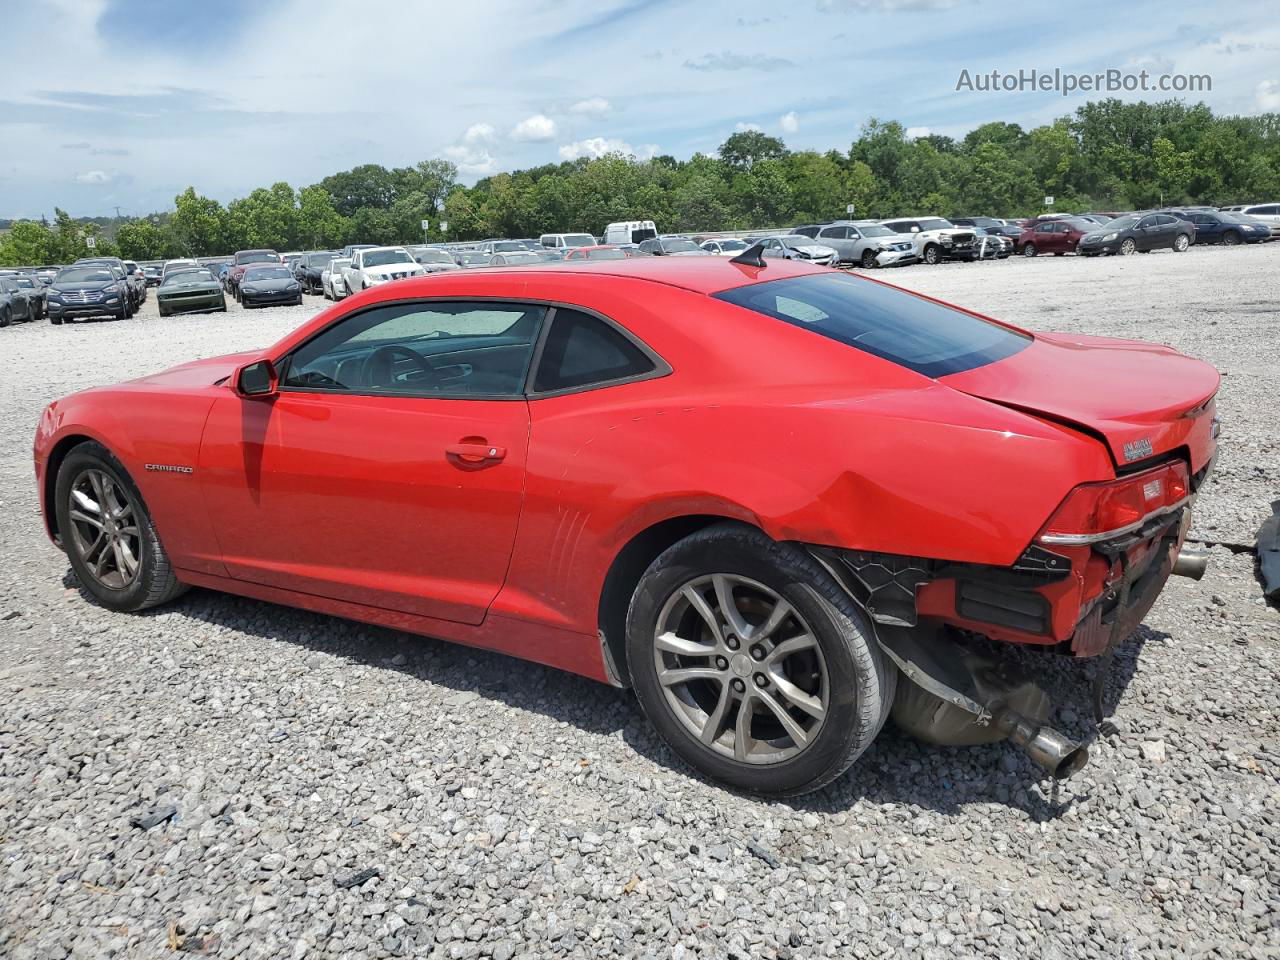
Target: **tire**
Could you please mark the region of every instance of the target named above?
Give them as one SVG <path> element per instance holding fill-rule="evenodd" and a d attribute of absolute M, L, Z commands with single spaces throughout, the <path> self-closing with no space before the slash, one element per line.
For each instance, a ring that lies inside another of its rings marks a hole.
<path fill-rule="evenodd" d="M 1035 244 L 1029 242 L 1022 247 L 1022 256 L 1033 258 L 1038 255 L 1038 250 Z"/>
<path fill-rule="evenodd" d="M 169 316 L 169 312 L 163 308 L 158 308 L 158 314 L 161 318 L 165 318 Z"/>
<path fill-rule="evenodd" d="M 935 265 L 939 263 L 941 259 L 940 249 L 936 244 L 927 244 L 923 252 L 923 259 L 926 264 Z"/>
<path fill-rule="evenodd" d="M 872 250 L 868 249 L 863 251 L 860 260 L 861 266 L 865 269 L 873 269 L 876 265 L 876 259 L 875 254 Z"/>
<path fill-rule="evenodd" d="M 797 547 L 773 541 L 758 530 L 728 522 L 709 527 L 671 546 L 650 565 L 633 594 L 627 616 L 627 656 L 640 707 L 669 746 L 700 773 L 730 786 L 759 794 L 794 796 L 820 789 L 842 774 L 869 746 L 885 722 L 896 690 L 897 669 L 884 658 L 863 613 L 818 562 Z M 754 645 L 749 635 L 738 640 L 724 615 L 716 580 L 726 585 L 740 630 L 754 622 L 758 632 L 771 611 L 788 610 L 767 638 Z M 679 653 L 658 645 L 655 638 L 679 631 L 702 638 L 716 654 L 697 654 L 703 644 L 687 640 Z M 672 683 L 670 671 L 686 668 L 691 660 L 704 664 L 707 675 Z M 770 667 L 763 666 L 790 642 L 808 635 L 816 640 L 785 653 Z M 702 596 L 702 608 L 718 622 L 719 640 L 690 597 Z M 744 737 L 740 738 L 737 718 L 744 702 L 752 705 Z M 712 745 L 705 745 L 698 732 L 717 714 Z M 792 719 L 789 729 L 769 701 Z"/>
<path fill-rule="evenodd" d="M 122 612 L 135 612 L 170 601 L 188 589 L 178 581 L 137 488 L 122 465 L 106 448 L 91 440 L 74 448 L 61 463 L 55 485 L 55 512 L 64 550 L 81 585 L 107 608 Z M 97 515 L 85 507 L 85 500 L 78 498 L 76 514 L 83 519 L 102 515 L 104 505 L 127 525 L 120 528 L 121 551 L 98 549 L 89 541 L 94 527 L 89 521 L 73 518 L 71 504 L 73 491 L 79 491 L 99 508 Z M 135 566 L 130 570 L 127 559 L 131 556 Z"/>
<path fill-rule="evenodd" d="M 1232 230 L 1225 232 L 1221 242 L 1225 245 L 1232 246 L 1241 244 L 1241 236 L 1239 232 Z"/>
<path fill-rule="evenodd" d="M 11 315 L 10 310 L 6 308 L 4 311 L 0 311 L 0 328 L 8 327 L 11 322 Z"/>
<path fill-rule="evenodd" d="M 53 325 L 60 325 L 64 322 L 62 317 L 56 317 L 51 314 L 49 317 L 50 323 Z"/>
<path fill-rule="evenodd" d="M 131 315 L 127 303 L 121 305 L 118 312 L 114 318 L 118 320 L 127 320 Z"/>
<path fill-rule="evenodd" d="M 1137 249 L 1135 241 L 1131 238 L 1127 238 L 1121 243 L 1118 253 L 1123 256 L 1129 256 L 1136 252 Z"/>
<path fill-rule="evenodd" d="M 1172 250 L 1179 253 L 1184 252 L 1190 247 L 1190 241 L 1186 234 L 1179 234 L 1175 239 Z"/>

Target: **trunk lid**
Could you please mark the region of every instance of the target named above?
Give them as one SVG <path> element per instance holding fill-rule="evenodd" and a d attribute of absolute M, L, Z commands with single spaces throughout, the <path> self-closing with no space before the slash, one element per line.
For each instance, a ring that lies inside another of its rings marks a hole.
<path fill-rule="evenodd" d="M 940 378 L 940 382 L 961 392 L 1083 430 L 1103 440 L 1119 468 L 1186 446 L 1190 449 L 1192 471 L 1199 471 L 1211 457 L 1215 446 L 1214 401 L 1220 378 L 1216 368 L 1160 344 L 1073 334 L 1036 334 L 1029 347 L 1000 361 Z"/>

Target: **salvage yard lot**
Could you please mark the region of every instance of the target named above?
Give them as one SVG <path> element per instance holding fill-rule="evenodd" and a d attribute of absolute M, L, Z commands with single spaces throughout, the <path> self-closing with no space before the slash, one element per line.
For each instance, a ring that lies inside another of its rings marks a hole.
<path fill-rule="evenodd" d="M 1280 491 L 1280 244 L 1105 259 L 1039 258 L 875 272 L 874 276 L 1031 328 L 1156 340 L 1213 363 L 1225 374 L 1217 408 L 1224 424 L 1218 466 L 1196 509 L 1192 538 L 1218 545 L 1202 583 L 1173 578 L 1143 627 L 1118 656 L 1108 692 L 1118 733 L 1094 743 L 1089 767 L 1056 789 L 1011 745 L 955 750 L 919 745 L 888 728 L 844 779 L 795 805 L 743 797 L 695 779 L 652 734 L 629 694 L 527 663 L 202 590 L 145 616 L 116 615 L 86 603 L 40 526 L 29 460 L 34 427 L 43 404 L 74 389 L 140 375 L 184 360 L 267 345 L 327 304 L 309 296 L 304 306 L 158 319 L 153 296 L 133 321 L 22 325 L 0 331 L 4 361 L 0 453 L 0 956 L 166 956 L 175 945 L 217 956 L 593 956 L 989 956 L 1245 956 L 1279 948 L 1280 613 L 1263 603 L 1246 547 Z M 1088 738 L 1090 666 L 1065 662 L 1054 676 L 1060 729 Z M 174 820 L 143 831 L 130 818 L 173 806 Z"/>

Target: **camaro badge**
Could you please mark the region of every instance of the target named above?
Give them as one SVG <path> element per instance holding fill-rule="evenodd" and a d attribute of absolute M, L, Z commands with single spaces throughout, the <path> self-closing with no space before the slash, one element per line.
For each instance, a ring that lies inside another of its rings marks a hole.
<path fill-rule="evenodd" d="M 193 474 L 194 468 L 189 466 L 179 465 L 157 464 L 148 463 L 144 465 L 147 471 L 184 474 Z"/>
<path fill-rule="evenodd" d="M 1123 445 L 1123 452 L 1126 462 L 1129 462 L 1142 459 L 1153 455 L 1153 445 L 1150 437 L 1145 437 L 1138 440 L 1127 443 Z"/>

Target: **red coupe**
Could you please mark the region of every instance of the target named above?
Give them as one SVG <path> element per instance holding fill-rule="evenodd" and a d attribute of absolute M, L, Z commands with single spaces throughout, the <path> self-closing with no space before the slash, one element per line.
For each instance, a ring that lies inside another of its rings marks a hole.
<path fill-rule="evenodd" d="M 875 737 L 891 711 L 901 727 L 936 743 L 980 743 L 1009 737 L 1058 776 L 1081 765 L 1084 750 L 1047 725 L 1048 698 L 1007 652 L 1014 644 L 1078 658 L 1108 653 L 1139 624 L 1172 571 L 1198 572 L 1183 546 L 1191 504 L 1215 456 L 1217 371 L 1164 346 L 1075 335 L 1036 334 L 864 277 L 747 254 L 737 258 L 645 258 L 449 273 L 380 286 L 331 307 L 265 351 L 201 360 L 120 385 L 83 391 L 50 404 L 40 420 L 33 449 L 45 524 L 87 591 L 112 610 L 135 611 L 171 600 L 191 585 L 217 589 L 505 652 L 634 689 L 644 711 L 677 753 L 711 777 L 753 791 L 793 795 L 820 787 L 843 772 Z"/>

